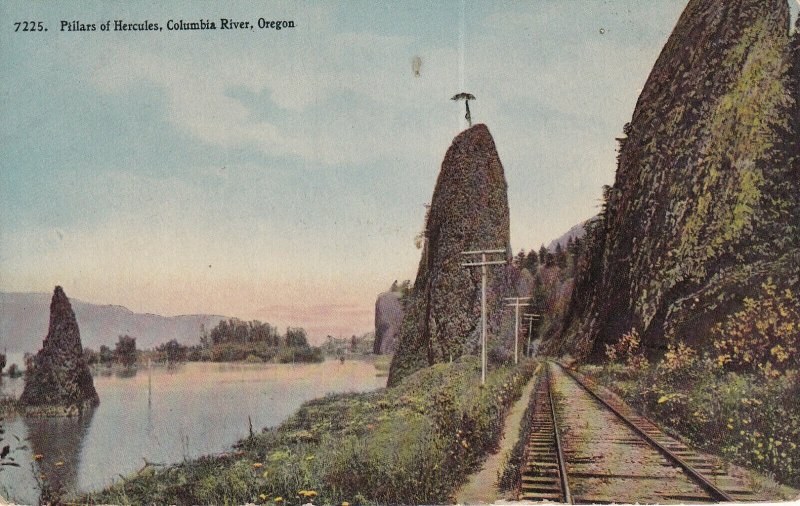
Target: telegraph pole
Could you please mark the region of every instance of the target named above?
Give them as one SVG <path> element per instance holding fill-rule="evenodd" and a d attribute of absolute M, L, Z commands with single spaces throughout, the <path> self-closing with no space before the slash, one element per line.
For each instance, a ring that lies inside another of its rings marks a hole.
<path fill-rule="evenodd" d="M 533 322 L 538 320 L 542 316 L 539 314 L 531 313 L 527 313 L 522 316 L 527 320 L 529 325 L 528 342 L 527 350 L 529 358 L 531 354 L 532 327 Z"/>
<path fill-rule="evenodd" d="M 471 256 L 475 256 L 480 255 L 480 261 L 471 261 L 460 264 L 464 267 L 481 267 L 481 368 L 481 383 L 485 385 L 485 380 L 487 364 L 487 341 L 486 337 L 487 329 L 486 291 L 488 271 L 487 267 L 491 265 L 504 265 L 508 262 L 505 258 L 502 260 L 491 260 L 487 259 L 487 255 L 507 254 L 507 249 L 499 249 L 470 251 L 462 252 L 462 255 Z"/>
<path fill-rule="evenodd" d="M 506 307 L 515 307 L 515 323 L 514 346 L 514 354 L 515 364 L 518 364 L 518 347 L 519 325 L 519 308 L 530 306 L 531 302 L 522 302 L 525 301 L 529 301 L 532 297 L 508 297 L 505 299 L 509 302 Z"/>

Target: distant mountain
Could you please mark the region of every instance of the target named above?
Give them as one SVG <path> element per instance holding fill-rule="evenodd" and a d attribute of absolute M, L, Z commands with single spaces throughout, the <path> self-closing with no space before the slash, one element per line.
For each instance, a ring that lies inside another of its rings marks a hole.
<path fill-rule="evenodd" d="M 76 299 L 71 299 L 72 304 L 79 326 L 83 346 L 97 349 L 102 345 L 113 347 L 119 335 L 127 334 L 137 338 L 137 347 L 141 349 L 152 347 L 170 340 L 174 338 L 185 344 L 199 344 L 201 324 L 210 329 L 225 317 L 217 315 L 185 315 L 168 317 L 154 314 L 135 313 L 122 306 L 90 304 Z M 6 348 L 10 353 L 37 352 L 48 330 L 50 295 L 43 293 L 12 293 L 0 292 L 0 350 Z"/>
<path fill-rule="evenodd" d="M 546 247 L 550 251 L 554 251 L 559 243 L 562 247 L 565 247 L 570 239 L 582 238 L 585 234 L 587 225 L 597 218 L 593 217 L 578 224 L 572 227 L 565 233 L 556 239 L 555 239 Z"/>

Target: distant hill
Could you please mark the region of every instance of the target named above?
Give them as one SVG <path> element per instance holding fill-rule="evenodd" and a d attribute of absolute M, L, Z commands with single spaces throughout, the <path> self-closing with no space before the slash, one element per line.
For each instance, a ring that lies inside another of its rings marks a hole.
<path fill-rule="evenodd" d="M 127 334 L 137 338 L 137 347 L 141 349 L 155 346 L 174 338 L 185 344 L 199 344 L 200 329 L 203 324 L 208 330 L 227 317 L 216 315 L 185 315 L 168 317 L 154 314 L 135 313 L 122 306 L 90 304 L 76 299 L 71 300 L 80 330 L 83 346 L 97 349 L 102 345 L 113 347 L 119 335 Z M 37 352 L 48 330 L 50 295 L 43 293 L 12 293 L 0 292 L 0 350 L 5 348 L 11 353 Z"/>
<path fill-rule="evenodd" d="M 550 242 L 546 249 L 553 252 L 559 243 L 563 247 L 565 247 L 570 239 L 581 238 L 585 236 L 587 225 L 597 218 L 593 217 L 578 224 L 572 227 L 564 234 Z"/>

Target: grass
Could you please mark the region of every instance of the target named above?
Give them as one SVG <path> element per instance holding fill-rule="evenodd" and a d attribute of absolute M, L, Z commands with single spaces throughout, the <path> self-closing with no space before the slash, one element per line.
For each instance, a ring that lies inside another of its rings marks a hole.
<path fill-rule="evenodd" d="M 500 367 L 490 372 L 485 387 L 479 384 L 479 362 L 472 356 L 452 363 L 435 365 L 411 375 L 394 388 L 363 394 L 339 394 L 308 402 L 283 424 L 241 441 L 231 453 L 197 459 L 160 469 L 150 467 L 102 491 L 79 498 L 83 502 L 123 504 L 240 504 L 247 503 L 293 505 L 311 502 L 319 504 L 439 504 L 449 502 L 457 489 L 499 443 L 505 415 L 534 371 L 534 362 L 525 361 L 517 366 Z"/>
<path fill-rule="evenodd" d="M 387 377 L 388 375 L 391 363 L 392 357 L 391 355 L 379 355 L 375 357 L 374 363 L 374 367 L 376 368 L 378 377 Z"/>

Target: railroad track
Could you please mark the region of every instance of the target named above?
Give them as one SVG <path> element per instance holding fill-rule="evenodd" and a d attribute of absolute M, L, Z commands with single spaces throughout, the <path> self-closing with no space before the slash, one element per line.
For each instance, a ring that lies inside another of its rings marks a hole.
<path fill-rule="evenodd" d="M 736 478 L 729 476 L 721 463 L 695 452 L 682 443 L 666 435 L 656 426 L 581 376 L 557 364 L 548 363 L 536 387 L 533 400 L 535 404 L 530 436 L 526 448 L 519 498 L 525 500 L 568 503 L 653 502 L 706 503 L 754 500 L 753 493 Z M 564 403 L 559 410 L 554 398 L 555 390 L 569 398 L 569 403 Z M 553 375 L 559 385 L 556 390 Z"/>
<path fill-rule="evenodd" d="M 534 395 L 535 404 L 531 426 L 531 433 L 525 449 L 525 467 L 522 473 L 520 499 L 559 502 L 573 504 L 566 472 L 566 460 L 563 456 L 560 433 L 556 420 L 556 412 L 552 392 L 549 365 L 545 364 L 544 370 L 537 383 Z"/>

